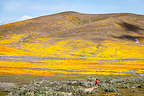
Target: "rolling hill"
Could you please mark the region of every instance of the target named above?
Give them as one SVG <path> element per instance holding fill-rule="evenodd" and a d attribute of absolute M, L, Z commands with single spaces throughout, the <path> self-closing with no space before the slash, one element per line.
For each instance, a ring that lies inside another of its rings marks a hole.
<path fill-rule="evenodd" d="M 128 72 L 131 68 L 135 72 L 139 72 L 139 73 L 143 72 L 143 68 L 144 52 L 144 15 L 140 15 L 129 13 L 124 13 L 102 14 L 87 14 L 69 11 L 70 12 L 64 12 L 40 17 L 18 22 L 7 24 L 0 26 L 0 67 L 2 67 L 0 73 L 15 73 L 14 69 L 17 70 L 17 74 L 21 74 L 30 73 L 35 75 L 38 74 L 44 74 L 39 72 L 40 69 L 44 69 L 51 68 L 57 70 L 55 74 L 62 73 L 70 74 L 73 69 L 75 73 L 79 70 L 83 70 L 82 74 L 95 74 L 96 72 L 94 68 L 104 68 L 103 70 L 111 73 L 112 71 L 117 72 L 121 71 Z M 93 64 L 101 63 L 103 65 L 93 65 Z M 127 65 L 130 68 L 125 69 Z M 116 61 L 114 63 L 108 61 Z M 117 64 L 117 61 L 119 65 L 112 65 Z M 24 68 L 23 73 L 21 70 Z M 96 69 L 101 71 L 102 69 Z M 46 74 L 52 74 L 51 72 Z M 91 70 L 89 73 L 89 68 Z M 72 69 L 71 72 L 69 69 Z M 47 62 L 44 60 L 48 60 Z M 60 71 L 56 69 L 62 70 Z M 85 66 L 82 65 L 85 64 Z M 88 71 L 88 73 L 85 72 Z"/>
<path fill-rule="evenodd" d="M 94 58 L 98 57 L 103 58 L 103 57 L 108 58 L 117 58 L 115 57 L 122 58 L 133 58 L 137 57 L 141 58 L 144 57 L 139 54 L 140 53 L 144 52 L 142 46 L 144 39 L 144 15 L 139 15 L 128 13 L 105 14 L 84 14 L 70 11 L 68 12 L 64 12 L 51 15 L 44 16 L 19 22 L 12 23 L 0 26 L 0 52 L 1 56 L 33 56 L 50 57 L 73 58 L 75 57 L 80 58 L 87 58 L 91 57 Z M 125 53 L 130 56 L 123 55 Z M 128 54 L 124 51 L 129 51 Z M 114 52 L 118 50 L 120 52 Z M 130 53 L 134 51 L 135 53 Z M 135 56 L 137 54 L 140 56 Z"/>

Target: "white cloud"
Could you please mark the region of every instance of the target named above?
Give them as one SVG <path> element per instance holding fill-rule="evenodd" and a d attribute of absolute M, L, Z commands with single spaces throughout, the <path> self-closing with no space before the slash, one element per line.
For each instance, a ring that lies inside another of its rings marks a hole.
<path fill-rule="evenodd" d="M 19 18 L 21 19 L 18 20 L 25 20 L 30 19 L 35 17 L 25 15 Z"/>
<path fill-rule="evenodd" d="M 23 15 L 25 16 L 14 18 L 8 18 L 0 21 L 0 25 L 11 23 L 19 21 L 21 21 L 34 18 L 34 17 L 26 15 Z"/>

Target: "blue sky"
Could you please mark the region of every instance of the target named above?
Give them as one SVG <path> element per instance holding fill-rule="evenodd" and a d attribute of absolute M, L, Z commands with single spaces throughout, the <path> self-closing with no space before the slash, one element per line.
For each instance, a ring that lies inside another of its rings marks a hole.
<path fill-rule="evenodd" d="M 28 19 L 34 17 L 56 13 L 66 11 L 75 11 L 83 13 L 93 13 L 97 14 L 110 13 L 129 13 L 144 14 L 144 0 L 0 0 L 0 24 L 2 24 L 16 21 Z"/>

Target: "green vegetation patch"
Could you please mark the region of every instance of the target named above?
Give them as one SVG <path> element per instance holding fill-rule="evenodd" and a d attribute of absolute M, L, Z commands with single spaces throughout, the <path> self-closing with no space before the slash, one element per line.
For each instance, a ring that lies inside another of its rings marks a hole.
<path fill-rule="evenodd" d="M 107 17 L 98 17 L 96 18 L 91 18 L 92 23 L 93 22 L 101 20 L 107 19 Z"/>
<path fill-rule="evenodd" d="M 98 21 L 103 20 L 108 18 L 106 17 L 94 17 L 96 18 L 84 19 L 86 20 L 81 20 L 81 23 L 79 24 L 89 24 L 89 23 Z"/>
<path fill-rule="evenodd" d="M 72 80 L 50 81 L 46 80 L 38 81 L 34 81 L 27 85 L 21 86 L 19 86 L 15 88 L 11 89 L 9 95 L 12 96 L 97 96 L 122 96 L 123 94 L 122 92 L 121 94 L 121 89 L 125 89 L 129 90 L 129 93 L 134 92 L 136 92 L 136 89 L 144 89 L 144 77 L 139 77 L 121 78 L 101 78 L 89 77 L 85 80 Z M 100 81 L 98 82 L 100 83 L 96 84 L 96 80 Z"/>

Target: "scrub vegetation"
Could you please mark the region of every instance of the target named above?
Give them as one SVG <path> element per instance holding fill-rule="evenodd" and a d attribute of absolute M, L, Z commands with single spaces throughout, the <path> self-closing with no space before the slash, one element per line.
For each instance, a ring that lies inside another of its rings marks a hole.
<path fill-rule="evenodd" d="M 21 86 L 11 89 L 10 90 L 9 96 L 130 96 L 131 94 L 140 94 L 137 96 L 142 96 L 144 88 L 144 77 L 139 77 L 121 78 L 101 78 L 89 77 L 85 80 L 75 80 L 51 81 L 45 80 L 39 81 L 35 81 L 27 85 Z M 95 85 L 95 81 L 97 79 L 101 82 L 97 85 Z M 123 92 L 127 91 L 128 93 L 126 94 Z M 133 96 L 135 95 L 131 95 Z"/>

